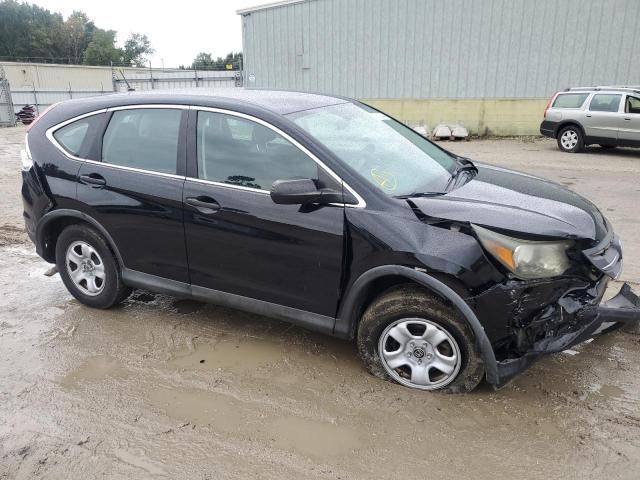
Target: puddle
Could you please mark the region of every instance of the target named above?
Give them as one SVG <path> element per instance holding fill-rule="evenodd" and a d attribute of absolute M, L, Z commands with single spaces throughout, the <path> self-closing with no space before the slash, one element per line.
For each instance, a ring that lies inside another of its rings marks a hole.
<path fill-rule="evenodd" d="M 294 417 L 282 417 L 269 424 L 267 431 L 271 436 L 275 446 L 285 450 L 292 450 L 309 457 L 321 458 L 351 453 L 361 445 L 359 436 L 355 430 L 342 426 Z"/>
<path fill-rule="evenodd" d="M 117 378 L 126 378 L 128 374 L 127 370 L 116 360 L 107 356 L 96 356 L 88 359 L 75 369 L 70 372 L 61 379 L 59 383 L 66 389 L 73 389 L 77 388 L 83 383 L 100 381 L 106 377 Z"/>
<path fill-rule="evenodd" d="M 617 398 L 622 397 L 625 393 L 625 391 L 619 387 L 611 385 L 602 385 L 598 390 L 599 394 L 607 398 Z"/>
<path fill-rule="evenodd" d="M 221 368 L 236 370 L 251 370 L 283 359 L 285 355 L 285 345 L 261 340 L 226 340 L 213 344 L 196 344 L 194 351 L 185 350 L 168 363 L 179 367 L 193 369 L 205 369 L 209 370 Z"/>
<path fill-rule="evenodd" d="M 151 405 L 161 410 L 168 416 L 180 421 L 188 422 L 194 425 L 209 425 L 216 430 L 235 431 L 244 423 L 243 416 L 244 409 L 241 402 L 230 396 L 222 394 L 193 389 L 178 389 L 161 388 L 150 391 L 147 400 Z"/>

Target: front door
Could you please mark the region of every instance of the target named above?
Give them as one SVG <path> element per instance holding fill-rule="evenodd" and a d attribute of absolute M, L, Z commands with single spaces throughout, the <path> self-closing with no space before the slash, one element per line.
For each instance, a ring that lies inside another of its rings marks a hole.
<path fill-rule="evenodd" d="M 625 111 L 620 121 L 620 125 L 618 143 L 621 146 L 629 146 L 640 147 L 640 96 L 627 95 L 625 102 Z"/>
<path fill-rule="evenodd" d="M 344 205 L 323 206 L 277 205 L 271 199 L 269 193 L 273 180 L 290 178 L 312 178 L 321 186 L 341 189 L 341 185 L 290 139 L 276 131 L 264 122 L 228 112 L 202 110 L 191 114 L 198 117 L 193 123 L 189 153 L 194 178 L 187 178 L 184 191 L 185 229 L 191 280 L 193 286 L 229 293 L 331 317 L 335 316 L 342 273 Z"/>
<path fill-rule="evenodd" d="M 118 247 L 126 268 L 148 274 L 188 283 L 188 268 L 184 237 L 182 195 L 184 180 L 185 140 L 187 109 L 175 108 L 140 108 L 115 110 L 112 114 L 102 139 L 95 148 L 95 155 L 102 161 L 87 161 L 82 164 L 79 174 L 77 196 L 87 213 L 104 226 Z"/>

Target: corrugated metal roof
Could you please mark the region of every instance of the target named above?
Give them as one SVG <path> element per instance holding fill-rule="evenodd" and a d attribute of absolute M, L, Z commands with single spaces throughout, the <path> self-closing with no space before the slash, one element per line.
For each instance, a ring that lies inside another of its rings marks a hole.
<path fill-rule="evenodd" d="M 236 13 L 240 15 L 245 15 L 256 11 L 274 8 L 285 6 L 298 3 L 302 3 L 311 0 L 282 0 L 280 1 L 272 2 L 252 7 L 249 7 L 237 10 Z"/>

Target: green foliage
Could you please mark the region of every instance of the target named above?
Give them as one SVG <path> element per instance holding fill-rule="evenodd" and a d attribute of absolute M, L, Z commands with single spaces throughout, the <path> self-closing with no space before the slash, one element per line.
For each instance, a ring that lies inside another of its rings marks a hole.
<path fill-rule="evenodd" d="M 38 6 L 19 3 L 13 0 L 0 1 L 0 56 L 19 57 L 34 57 L 43 58 L 58 57 L 64 52 L 60 43 L 64 23 L 61 15 L 52 13 Z"/>
<path fill-rule="evenodd" d="M 0 0 L 0 59 L 60 63 L 98 65 L 120 64 L 142 66 L 145 62 L 147 56 L 154 52 L 146 35 L 135 33 L 126 41 L 123 48 L 118 48 L 115 43 L 116 31 L 99 29 L 84 12 L 74 11 L 65 21 L 61 15 L 28 3 L 20 3 L 14 0 Z"/>
<path fill-rule="evenodd" d="M 191 66 L 192 69 L 211 70 L 226 70 L 228 65 L 232 65 L 232 69 L 237 70 L 241 68 L 242 62 L 242 52 L 231 52 L 226 55 L 226 57 L 218 57 L 214 60 L 211 53 L 201 52 L 194 59 Z"/>
<path fill-rule="evenodd" d="M 115 47 L 115 42 L 116 32 L 112 30 L 107 31 L 101 30 L 96 30 L 93 34 L 91 40 L 83 54 L 83 63 L 87 65 L 98 65 L 107 66 L 113 63 L 117 64 L 121 62 L 122 58 L 122 50 Z"/>
<path fill-rule="evenodd" d="M 137 33 L 132 33 L 128 40 L 125 42 L 123 52 L 123 64 L 132 65 L 139 67 L 141 67 L 145 65 L 147 61 L 147 56 L 152 54 L 154 52 L 146 35 Z"/>

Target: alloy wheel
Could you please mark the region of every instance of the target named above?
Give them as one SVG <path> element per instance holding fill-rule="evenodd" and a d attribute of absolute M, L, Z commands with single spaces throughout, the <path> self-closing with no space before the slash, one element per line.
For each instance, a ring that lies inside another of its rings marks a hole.
<path fill-rule="evenodd" d="M 414 318 L 404 318 L 396 321 L 387 326 L 380 337 L 378 350 L 383 366 L 392 378 L 399 383 L 410 387 L 425 390 L 436 390 L 444 387 L 453 381 L 459 373 L 462 362 L 462 356 L 458 344 L 452 334 L 441 326 L 429 320 Z"/>
<path fill-rule="evenodd" d="M 66 251 L 65 262 L 68 274 L 75 286 L 85 295 L 94 296 L 98 295 L 104 290 L 106 274 L 102 259 L 94 247 L 83 241 L 75 241 L 69 245 Z"/>
<path fill-rule="evenodd" d="M 562 145 L 565 150 L 570 150 L 574 149 L 577 145 L 579 140 L 578 133 L 574 130 L 569 129 L 563 132 L 561 136 L 560 141 Z"/>

